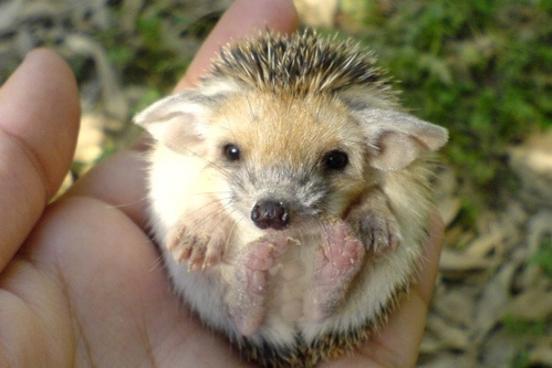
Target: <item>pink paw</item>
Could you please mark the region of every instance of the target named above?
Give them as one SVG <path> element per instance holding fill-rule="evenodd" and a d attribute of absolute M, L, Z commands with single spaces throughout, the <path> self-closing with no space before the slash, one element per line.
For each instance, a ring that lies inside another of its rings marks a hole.
<path fill-rule="evenodd" d="M 202 216 L 201 211 L 196 211 L 194 216 L 185 216 L 169 233 L 167 237 L 166 244 L 167 249 L 176 261 L 181 262 L 187 262 L 189 271 L 203 270 L 218 264 L 222 259 L 226 245 L 231 237 L 232 221 L 223 216 Z"/>
<path fill-rule="evenodd" d="M 235 265 L 236 273 L 236 287 L 231 292 L 228 303 L 229 310 L 236 326 L 242 335 L 249 336 L 255 333 L 262 323 L 265 313 L 265 307 L 264 303 L 267 292 L 269 280 L 269 273 L 272 268 L 277 265 L 278 260 L 285 251 L 290 243 L 289 239 L 284 233 L 278 232 L 274 232 L 248 244 L 241 255 L 239 256 Z"/>
<path fill-rule="evenodd" d="M 169 234 L 167 244 L 167 250 L 172 254 L 173 258 L 179 262 L 187 262 L 189 271 L 195 271 L 208 268 L 220 262 L 223 254 L 226 240 L 224 238 L 204 236 L 196 234 L 188 230 L 185 225 L 180 225 Z"/>
<path fill-rule="evenodd" d="M 306 300 L 304 311 L 305 316 L 309 319 L 318 321 L 326 318 L 335 312 L 344 299 L 351 282 L 362 266 L 365 252 L 365 248 L 361 241 L 354 236 L 350 227 L 341 220 L 328 225 L 323 232 L 322 245 L 317 251 L 315 261 L 315 269 L 312 282 L 313 286 Z"/>

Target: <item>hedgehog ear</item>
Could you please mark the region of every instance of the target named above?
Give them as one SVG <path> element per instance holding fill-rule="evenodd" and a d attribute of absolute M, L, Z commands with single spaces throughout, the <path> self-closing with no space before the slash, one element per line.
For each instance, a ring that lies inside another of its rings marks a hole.
<path fill-rule="evenodd" d="M 366 108 L 356 112 L 356 116 L 360 119 L 371 155 L 370 163 L 374 168 L 384 171 L 392 171 L 404 168 L 426 151 L 436 151 L 448 141 L 448 131 L 444 128 L 419 119 L 411 115 L 392 110 L 373 108 Z"/>
<path fill-rule="evenodd" d="M 174 150 L 177 150 L 202 139 L 205 128 L 203 124 L 208 118 L 210 110 L 208 98 L 195 92 L 188 91 L 166 97 L 154 103 L 139 113 L 133 118 L 133 122 L 142 127 L 150 133 L 154 139 Z"/>

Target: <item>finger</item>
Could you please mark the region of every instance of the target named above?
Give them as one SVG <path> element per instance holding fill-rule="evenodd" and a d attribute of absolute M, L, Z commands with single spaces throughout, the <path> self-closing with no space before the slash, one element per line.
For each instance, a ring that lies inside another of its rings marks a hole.
<path fill-rule="evenodd" d="M 234 3 L 225 13 L 206 40 L 191 63 L 184 77 L 180 80 L 175 89 L 177 91 L 195 84 L 208 68 L 212 59 L 218 52 L 221 47 L 230 41 L 241 39 L 249 35 L 253 35 L 260 30 L 267 28 L 286 33 L 294 31 L 297 27 L 298 23 L 297 15 L 294 7 L 292 1 L 284 0 L 277 1 L 271 0 L 241 0 Z"/>
<path fill-rule="evenodd" d="M 444 238 L 445 226 L 442 219 L 436 210 L 430 215 L 429 237 L 427 242 L 420 269 L 420 275 L 418 279 L 418 282 L 415 287 L 421 298 L 426 305 L 430 304 L 431 299 L 438 271 L 439 261 Z"/>
<path fill-rule="evenodd" d="M 145 152 L 131 149 L 125 149 L 115 154 L 97 165 L 88 173 L 77 181 L 63 197 L 76 196 L 84 196 L 96 198 L 111 206 L 120 210 L 132 219 L 141 228 L 147 227 L 147 211 L 148 205 L 147 201 L 146 178 L 148 165 Z"/>
<path fill-rule="evenodd" d="M 0 235 L 0 270 L 2 270 L 24 240 L 43 210 L 48 201 L 58 189 L 71 163 L 78 131 L 79 113 L 78 91 L 74 77 L 68 66 L 52 51 L 40 49 L 30 53 L 16 71 L 0 89 L 0 202 L 0 221 L 2 225 Z"/>
<path fill-rule="evenodd" d="M 291 0 L 236 0 L 223 16 L 193 60 L 186 74 L 177 85 L 176 90 L 189 86 L 197 81 L 202 72 L 208 68 L 210 62 L 222 44 L 232 39 L 242 38 L 258 29 L 269 28 L 283 32 L 288 32 L 294 30 L 298 22 L 296 13 Z M 145 181 L 147 166 L 143 158 L 144 152 L 126 150 L 118 153 L 95 168 L 75 185 L 69 194 L 91 196 L 118 207 L 126 213 L 138 224 L 143 227 L 146 222 Z"/>
<path fill-rule="evenodd" d="M 395 312 L 391 315 L 387 324 L 378 335 L 360 348 L 358 354 L 344 358 L 327 366 L 332 368 L 345 367 L 349 368 L 358 367 L 414 367 L 418 354 L 419 346 L 423 335 L 428 307 L 435 282 L 444 234 L 444 224 L 436 212 L 431 215 L 429 229 L 429 238 L 427 242 L 419 275 L 417 282 Z"/>

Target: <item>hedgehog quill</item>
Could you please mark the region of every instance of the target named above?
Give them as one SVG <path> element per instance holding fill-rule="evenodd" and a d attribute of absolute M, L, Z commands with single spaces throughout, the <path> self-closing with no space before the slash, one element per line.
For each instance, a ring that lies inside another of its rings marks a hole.
<path fill-rule="evenodd" d="M 199 86 L 159 100 L 134 118 L 156 139 L 149 156 L 149 190 L 151 225 L 175 290 L 207 326 L 225 334 L 245 358 L 266 367 L 310 367 L 351 350 L 379 328 L 413 280 L 427 232 L 425 228 L 431 201 L 432 153 L 442 147 L 449 137 L 446 129 L 414 117 L 402 109 L 385 73 L 376 66 L 375 57 L 352 42 L 325 38 L 309 30 L 288 36 L 265 31 L 256 37 L 224 47 Z"/>

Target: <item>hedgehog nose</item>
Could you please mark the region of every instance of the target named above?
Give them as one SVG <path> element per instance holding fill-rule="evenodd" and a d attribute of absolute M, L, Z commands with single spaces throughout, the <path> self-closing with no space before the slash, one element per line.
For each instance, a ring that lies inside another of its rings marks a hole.
<path fill-rule="evenodd" d="M 280 201 L 268 200 L 261 200 L 255 204 L 251 212 L 251 218 L 255 225 L 261 229 L 272 228 L 278 230 L 282 229 L 287 226 L 289 219 L 289 213 L 284 203 Z"/>

